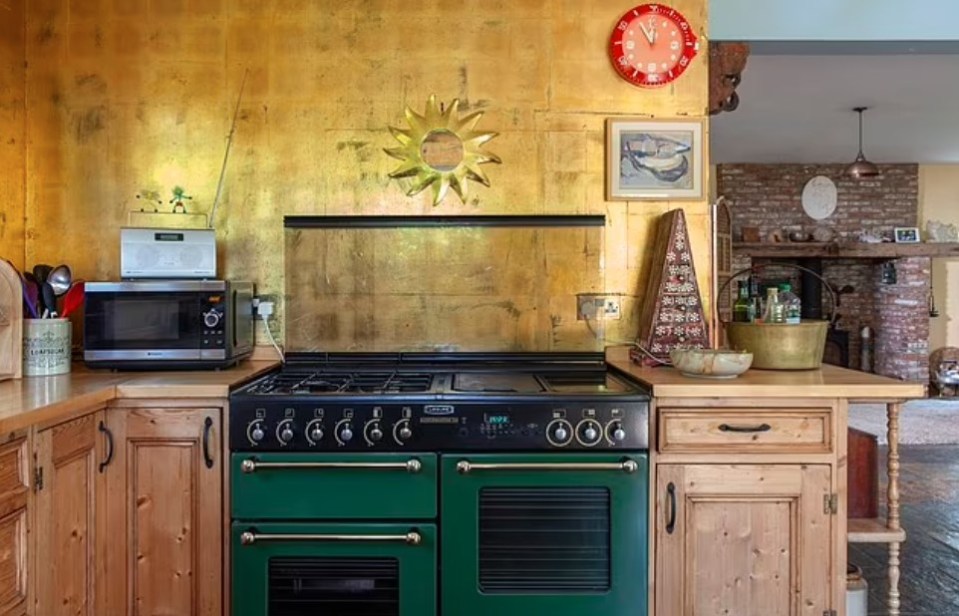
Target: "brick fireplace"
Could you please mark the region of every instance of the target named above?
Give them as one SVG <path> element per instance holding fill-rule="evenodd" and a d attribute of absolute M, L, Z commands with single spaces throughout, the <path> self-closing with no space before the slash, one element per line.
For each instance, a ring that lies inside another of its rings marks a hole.
<path fill-rule="evenodd" d="M 814 279 L 786 267 L 777 267 L 775 263 L 794 263 L 818 271 L 834 290 L 845 290 L 838 295 L 838 306 L 834 307 L 828 292 L 821 293 L 820 313 L 824 318 L 838 312 L 837 329 L 831 332 L 825 357 L 828 362 L 861 369 L 863 327 L 868 326 L 872 333 L 872 369 L 876 373 L 922 383 L 928 379 L 929 333 L 928 299 L 930 291 L 931 259 L 923 256 L 874 256 L 866 244 L 856 257 L 845 258 L 825 254 L 821 244 L 790 243 L 790 259 L 752 256 L 764 250 L 749 250 L 752 245 L 741 243 L 743 227 L 758 227 L 760 238 L 767 242 L 772 231 L 808 233 L 819 227 L 830 230 L 839 244 L 857 243 L 860 232 L 889 233 L 896 227 L 916 227 L 918 219 L 918 166 L 913 164 L 881 165 L 882 176 L 873 180 L 857 181 L 843 177 L 844 165 L 746 164 L 717 166 L 717 193 L 726 197 L 732 217 L 734 271 L 762 263 L 770 264 L 759 272 L 760 279 L 769 282 L 790 281 L 799 292 Z M 835 214 L 819 222 L 806 216 L 801 207 L 801 193 L 806 181 L 817 175 L 829 176 L 838 186 L 838 202 Z M 804 317 L 815 318 L 807 306 Z"/>

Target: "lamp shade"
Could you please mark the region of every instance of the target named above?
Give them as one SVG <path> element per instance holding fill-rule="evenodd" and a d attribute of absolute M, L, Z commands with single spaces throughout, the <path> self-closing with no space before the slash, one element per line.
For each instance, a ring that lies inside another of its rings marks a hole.
<path fill-rule="evenodd" d="M 879 176 L 880 172 L 877 165 L 867 160 L 860 152 L 855 161 L 846 167 L 845 174 L 850 177 L 857 179 L 870 178 Z"/>

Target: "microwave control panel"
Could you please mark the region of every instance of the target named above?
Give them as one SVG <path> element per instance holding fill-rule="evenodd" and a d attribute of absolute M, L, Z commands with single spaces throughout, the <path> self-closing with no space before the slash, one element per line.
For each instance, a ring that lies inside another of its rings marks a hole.
<path fill-rule="evenodd" d="M 206 299 L 201 311 L 202 326 L 201 349 L 225 349 L 225 328 L 226 320 L 224 294 L 210 294 Z"/>

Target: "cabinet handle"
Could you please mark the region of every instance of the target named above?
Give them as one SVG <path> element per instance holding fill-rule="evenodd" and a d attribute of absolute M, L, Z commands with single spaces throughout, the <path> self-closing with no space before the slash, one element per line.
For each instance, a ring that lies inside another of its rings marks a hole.
<path fill-rule="evenodd" d="M 668 535 L 674 533 L 677 514 L 677 502 L 674 482 L 670 482 L 667 486 L 667 497 L 669 501 L 669 517 L 665 529 Z"/>
<path fill-rule="evenodd" d="M 106 427 L 103 421 L 99 422 L 98 430 L 106 436 L 107 448 L 106 458 L 98 464 L 98 472 L 103 473 L 106 466 L 107 466 L 111 463 L 114 453 L 114 440 L 112 432 Z"/>
<path fill-rule="evenodd" d="M 765 423 L 755 426 L 740 426 L 723 423 L 719 426 L 719 430 L 723 432 L 750 433 L 758 433 L 770 431 L 771 427 L 769 424 Z"/>
<path fill-rule="evenodd" d="M 214 423 L 210 417 L 206 417 L 204 421 L 204 425 L 202 441 L 203 455 L 205 464 L 207 468 L 213 468 L 214 464 L 214 460 L 211 455 L 209 447 L 210 434 Z"/>

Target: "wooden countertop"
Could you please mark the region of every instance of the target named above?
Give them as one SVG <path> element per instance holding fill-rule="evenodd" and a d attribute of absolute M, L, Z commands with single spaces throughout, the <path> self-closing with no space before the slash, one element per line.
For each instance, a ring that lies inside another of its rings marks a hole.
<path fill-rule="evenodd" d="M 96 407 L 119 398 L 227 398 L 232 387 L 252 379 L 274 368 L 278 361 L 247 361 L 234 368 L 217 371 L 127 372 L 91 371 L 80 365 L 73 365 L 74 371 L 64 375 L 41 377 L 28 377 L 0 382 L 0 434 L 10 433 L 36 424 L 47 423 Z"/>
<path fill-rule="evenodd" d="M 607 361 L 616 368 L 647 384 L 655 397 L 758 397 L 781 398 L 818 398 L 822 397 L 845 398 L 855 401 L 907 399 L 925 397 L 925 389 L 922 384 L 905 382 L 886 377 L 825 364 L 819 370 L 789 371 L 759 370 L 753 369 L 734 379 L 717 379 L 697 378 L 684 376 L 672 367 L 644 367 L 631 362 L 628 355 L 628 347 L 610 347 L 606 352 Z"/>

